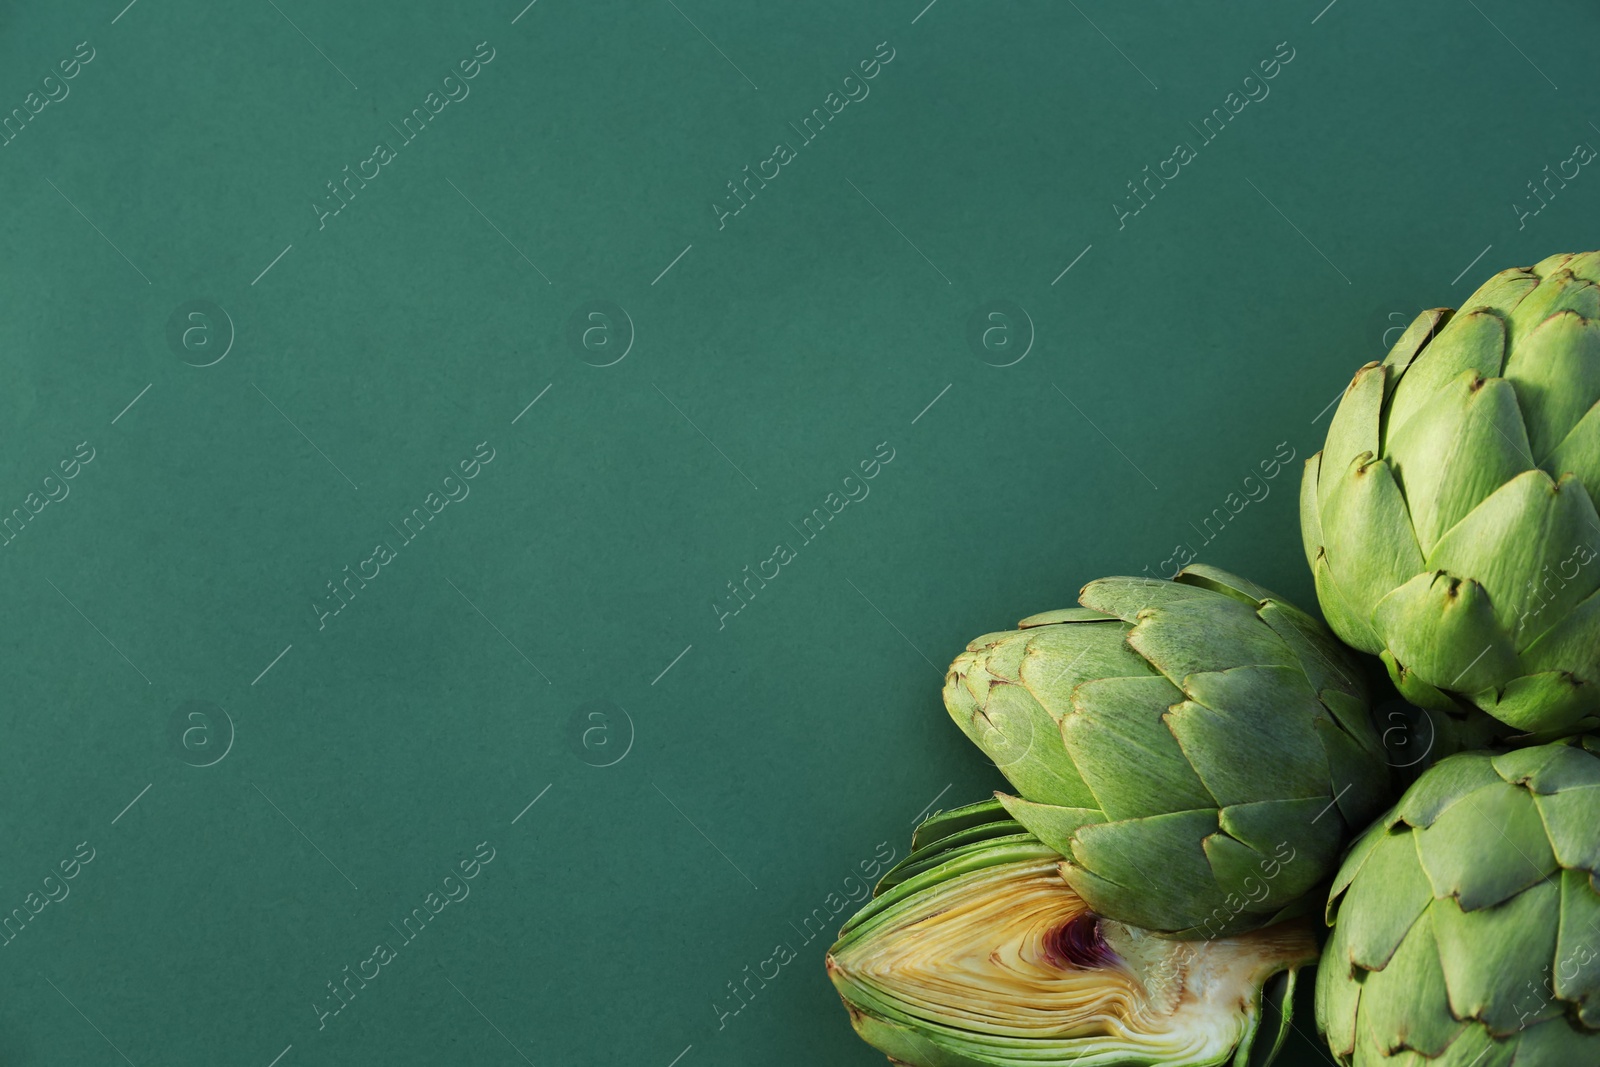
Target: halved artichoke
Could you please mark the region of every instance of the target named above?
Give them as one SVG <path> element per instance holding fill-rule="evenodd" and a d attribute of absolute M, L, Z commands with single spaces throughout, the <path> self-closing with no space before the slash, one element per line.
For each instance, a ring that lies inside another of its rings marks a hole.
<path fill-rule="evenodd" d="M 1256 1067 L 1270 1063 L 1288 1030 L 1297 969 L 1316 960 L 1317 947 L 1308 921 L 1298 920 L 1238 937 L 1205 941 L 1175 941 L 1095 915 L 1060 874 L 1061 857 L 1011 819 L 998 802 L 990 801 L 933 816 L 918 829 L 911 854 L 880 881 L 876 897 L 848 922 L 827 958 L 827 968 L 860 1036 L 898 1063 L 923 1067 L 1151 1067 L 1208 1067 L 1221 1064 Z"/>

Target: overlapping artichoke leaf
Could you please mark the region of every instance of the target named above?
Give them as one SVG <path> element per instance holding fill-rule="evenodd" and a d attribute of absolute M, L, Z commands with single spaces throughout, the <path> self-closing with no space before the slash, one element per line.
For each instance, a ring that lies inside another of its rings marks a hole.
<path fill-rule="evenodd" d="M 1397 685 L 1409 700 L 1453 716 L 1466 735 L 1483 735 L 1473 711 L 1499 719 L 1498 736 L 1531 743 L 1600 726 L 1600 450 L 1600 253 L 1551 255 L 1533 266 L 1498 272 L 1454 312 L 1439 308 L 1419 316 L 1383 362 L 1359 369 L 1331 419 L 1326 446 L 1306 464 L 1300 511 L 1303 540 L 1324 615 L 1342 640 L 1383 656 Z"/>
<path fill-rule="evenodd" d="M 948 712 L 1014 785 L 1019 795 L 1000 797 L 1008 816 L 1063 856 L 1065 878 L 1098 914 L 1171 937 L 1193 939 L 1233 935 L 1287 918 L 1303 894 L 1331 872 L 1344 841 L 1390 801 L 1390 782 L 1381 741 L 1372 727 L 1362 672 L 1323 625 L 1263 587 L 1218 569 L 1196 565 L 1169 581 L 1124 577 L 1092 581 L 1081 592 L 1082 607 L 1032 616 L 1016 631 L 988 634 L 972 642 L 951 666 L 944 693 Z"/>
<path fill-rule="evenodd" d="M 1475 752 L 1451 756 L 1426 771 L 1392 810 L 1354 844 L 1332 886 L 1326 917 L 1334 928 L 1317 970 L 1317 1020 L 1340 1064 L 1368 1067 L 1388 1063 L 1408 1067 L 1559 1067 L 1600 1062 L 1600 835 L 1600 740 L 1585 738 L 1497 753 Z"/>

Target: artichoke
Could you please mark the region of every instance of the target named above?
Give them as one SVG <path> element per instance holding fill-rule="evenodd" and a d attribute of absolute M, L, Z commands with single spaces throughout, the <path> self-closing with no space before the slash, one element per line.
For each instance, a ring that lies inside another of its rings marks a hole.
<path fill-rule="evenodd" d="M 1600 1063 L 1600 891 L 1600 741 L 1586 738 L 1500 753 L 1471 752 L 1446 758 L 1423 774 L 1392 811 L 1357 841 L 1334 883 L 1326 914 L 1333 928 L 1316 980 L 1316 1017 L 1341 1065 L 1417 1067 L 1560 1067 Z"/>
<path fill-rule="evenodd" d="M 1269 1064 L 1288 1031 L 1297 970 L 1317 957 L 1308 919 L 1238 937 L 1204 942 L 1176 942 L 1096 915 L 1061 874 L 1061 858 L 990 801 L 930 817 L 916 832 L 912 853 L 879 884 L 876 897 L 847 923 L 827 958 L 827 969 L 861 1037 L 899 1063 L 924 1067 L 1123 1067 Z"/>
<path fill-rule="evenodd" d="M 1507 724 L 1504 733 L 1547 739 L 1591 727 L 1600 720 L 1600 551 L 1600 323 L 1600 252 L 1556 256 L 1493 276 L 1454 313 L 1444 308 L 1426 311 L 1411 324 L 1382 363 L 1369 363 L 1354 376 L 1330 425 L 1325 450 L 1307 461 L 1301 495 L 1302 536 L 1323 612 L 1337 636 L 1359 649 L 1381 655 L 1401 693 L 1415 704 L 1446 712 L 1480 710 Z"/>
<path fill-rule="evenodd" d="M 1370 721 L 1365 683 L 1358 666 L 1321 624 L 1263 588 L 1214 568 L 1191 565 L 1171 581 L 1114 577 L 1090 583 L 1079 595 L 1082 606 L 1025 618 L 1016 630 L 976 638 L 950 667 L 943 693 L 947 709 L 960 727 L 992 760 L 1022 796 L 999 796 L 1012 817 L 1065 858 L 1060 871 L 1070 887 L 1097 915 L 1179 939 L 1233 935 L 1285 919 L 1311 888 L 1332 873 L 1344 844 L 1389 804 L 1389 769 Z"/>

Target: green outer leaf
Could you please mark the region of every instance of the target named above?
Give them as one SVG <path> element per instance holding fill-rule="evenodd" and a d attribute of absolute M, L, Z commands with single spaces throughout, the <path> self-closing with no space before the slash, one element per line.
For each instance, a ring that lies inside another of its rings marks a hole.
<path fill-rule="evenodd" d="M 1564 1019 L 1558 1018 L 1531 1026 L 1506 1043 L 1515 1049 L 1515 1058 L 1510 1067 L 1568 1067 L 1594 1061 L 1597 1041 L 1594 1033 L 1586 1033 L 1572 1026 Z"/>
<path fill-rule="evenodd" d="M 1496 907 L 1467 912 L 1448 899 L 1436 901 L 1429 911 L 1453 1013 L 1459 1018 L 1479 1019 L 1496 1035 L 1511 1035 L 1528 1022 L 1558 1016 L 1563 1009 L 1558 1001 L 1541 1001 L 1528 990 L 1540 988 L 1546 979 L 1544 969 L 1555 955 L 1560 888 L 1555 881 L 1543 881 Z"/>
<path fill-rule="evenodd" d="M 881 877 L 874 890 L 874 897 L 882 896 L 910 879 L 991 848 L 1013 845 L 1037 845 L 1037 839 L 1012 819 L 1005 822 L 970 828 L 930 848 L 914 852 L 898 863 Z M 994 830 L 1010 826 L 1010 833 L 999 833 Z"/>
<path fill-rule="evenodd" d="M 1566 473 L 1571 473 L 1581 481 L 1592 500 L 1600 498 L 1600 402 L 1586 412 L 1563 440 L 1557 444 L 1544 461 L 1543 467 L 1557 478 Z"/>
<path fill-rule="evenodd" d="M 1396 659 L 1386 647 L 1379 654 L 1387 669 L 1392 682 L 1405 700 L 1418 707 L 1448 714 L 1459 714 L 1462 709 L 1462 704 L 1444 692 L 1422 680 L 1418 675 Z"/>
<path fill-rule="evenodd" d="M 1009 820 L 1009 816 L 997 799 L 991 798 L 974 803 L 933 813 L 921 822 L 913 832 L 912 852 L 934 845 L 948 837 L 975 827 L 1004 823 Z"/>
<path fill-rule="evenodd" d="M 1001 1062 L 988 1057 L 978 1058 L 959 1052 L 945 1043 L 932 1040 L 924 1029 L 885 1018 L 875 1013 L 858 1010 L 852 1013 L 851 1021 L 858 1035 L 871 1046 L 891 1057 L 893 1061 L 924 1067 L 994 1067 Z"/>
<path fill-rule="evenodd" d="M 1320 504 L 1317 484 L 1320 472 L 1322 453 L 1318 452 L 1306 460 L 1303 468 L 1299 499 L 1299 508 L 1302 542 L 1308 566 L 1314 570 L 1323 547 L 1323 538 L 1320 519 Z"/>
<path fill-rule="evenodd" d="M 1511 639 L 1496 618 L 1488 594 L 1478 582 L 1435 570 L 1422 572 L 1381 600 L 1374 611 L 1374 623 L 1395 659 L 1434 687 L 1463 692 L 1473 692 L 1503 684 L 1520 672 Z"/>
<path fill-rule="evenodd" d="M 1535 794 L 1549 794 L 1568 789 L 1576 789 L 1600 785 L 1600 763 L 1590 751 L 1568 739 L 1562 742 L 1512 750 L 1493 756 L 1492 764 L 1497 773 L 1508 783 L 1523 786 Z"/>
<path fill-rule="evenodd" d="M 1293 852 L 1298 846 L 1298 839 L 1305 837 L 1307 827 L 1326 822 L 1335 826 L 1334 835 L 1342 836 L 1337 829 L 1337 820 L 1328 808 L 1329 801 L 1321 797 L 1305 799 L 1284 799 L 1233 805 L 1219 809 L 1219 826 L 1222 831 L 1264 855 L 1275 855 L 1287 865 L 1295 860 L 1279 855 L 1286 845 Z M 1329 811 L 1326 821 L 1318 818 Z"/>
<path fill-rule="evenodd" d="M 1366 623 L 1371 619 L 1374 608 L 1383 597 L 1425 568 L 1400 489 L 1385 462 L 1359 460 L 1337 473 L 1328 493 L 1324 494 L 1323 530 L 1326 540 L 1325 555 L 1331 571 L 1351 610 Z"/>
<path fill-rule="evenodd" d="M 1341 925 L 1335 927 L 1325 948 L 1315 976 L 1315 1013 L 1318 1029 L 1324 1034 L 1335 1056 L 1343 1063 L 1348 1063 L 1356 1043 L 1356 1029 L 1362 986 L 1357 982 L 1348 959 L 1345 928 Z"/>
<path fill-rule="evenodd" d="M 1242 665 L 1267 664 L 1298 666 L 1293 652 L 1268 626 L 1264 625 L 1251 608 L 1219 593 L 1206 602 L 1178 604 L 1147 609 L 1127 637 L 1127 643 L 1174 683 L 1182 686 L 1190 674 L 1220 671 Z"/>
<path fill-rule="evenodd" d="M 1061 731 L 1068 753 L 1099 807 L 1110 820 L 1148 817 L 1172 811 L 1214 807 L 1217 801 L 1205 788 L 1162 718 L 1169 707 L 1183 699 L 1183 694 L 1163 676 L 1143 678 L 1106 678 L 1082 683 L 1073 694 L 1076 712 L 1062 720 Z"/>
<path fill-rule="evenodd" d="M 1223 891 L 1254 895 L 1260 890 L 1243 882 L 1247 876 L 1266 883 L 1268 891 L 1259 905 L 1252 905 L 1252 910 L 1264 914 L 1296 901 L 1325 879 L 1336 864 L 1348 833 L 1328 803 L 1319 798 L 1310 800 L 1285 800 L 1231 806 L 1219 809 L 1219 826 L 1224 833 L 1248 847 L 1255 857 L 1249 870 L 1224 876 L 1213 859 Z"/>
<path fill-rule="evenodd" d="M 1593 725 L 1595 712 L 1600 709 L 1600 686 L 1582 685 L 1564 672 L 1547 672 L 1513 678 L 1499 694 L 1490 690 L 1471 695 L 1474 702 L 1490 714 L 1510 725 L 1528 733 L 1555 736 Z"/>
<path fill-rule="evenodd" d="M 953 879 L 1007 863 L 1049 862 L 1057 858 L 1056 851 L 1031 837 L 1015 841 L 992 842 L 984 847 L 959 851 L 948 861 L 909 878 L 883 894 L 868 900 L 844 925 L 835 948 L 850 943 L 870 930 L 884 913 L 908 897 L 933 888 Z"/>
<path fill-rule="evenodd" d="M 881 875 L 872 895 L 879 896 L 903 881 L 952 857 L 954 853 L 974 844 L 1012 837 L 1026 832 L 1022 826 L 1010 817 L 998 799 L 990 799 L 933 814 L 918 825 L 913 834 L 910 852 Z"/>
<path fill-rule="evenodd" d="M 1325 910 L 1325 921 L 1329 926 L 1334 923 L 1340 899 L 1376 848 L 1390 834 L 1395 824 L 1394 808 L 1375 821 L 1351 844 L 1329 889 Z M 1408 832 L 1404 827 L 1394 833 Z"/>
<path fill-rule="evenodd" d="M 1529 1067 L 1525 1059 L 1518 1056 L 1520 1040 L 1496 1041 L 1480 1023 L 1468 1023 L 1445 1052 L 1436 1061 L 1424 1061 L 1419 1057 L 1412 1061 L 1397 1060 L 1395 1067 L 1481 1067 Z"/>
<path fill-rule="evenodd" d="M 1350 654 L 1321 623 L 1285 601 L 1273 599 L 1263 602 L 1256 613 L 1291 650 L 1315 691 L 1334 689 L 1348 695 L 1360 710 L 1359 721 L 1370 727 L 1367 717 L 1368 690 L 1363 672 Z M 1361 727 L 1346 723 L 1357 731 Z"/>
<path fill-rule="evenodd" d="M 1530 268 L 1531 273 L 1540 278 L 1546 277 L 1565 267 L 1569 268 L 1574 257 L 1573 253 L 1555 253 L 1539 261 Z"/>
<path fill-rule="evenodd" d="M 981 661 L 984 670 L 994 678 L 1013 683 L 1020 683 L 1020 666 L 1027 649 L 1029 636 L 1019 631 L 1012 631 L 998 635 L 998 639 L 986 642 L 981 652 Z"/>
<path fill-rule="evenodd" d="M 1535 466 L 1516 391 L 1506 379 L 1483 379 L 1470 369 L 1433 391 L 1427 405 L 1388 437 L 1385 455 L 1403 489 L 1419 545 L 1425 556 L 1449 529 L 1516 475 Z"/>
<path fill-rule="evenodd" d="M 1277 601 L 1282 599 L 1271 591 L 1249 580 L 1217 567 L 1196 563 L 1185 567 L 1173 578 L 1175 582 L 1206 589 L 1223 594 L 1249 606 L 1253 609 L 1263 601 Z"/>
<path fill-rule="evenodd" d="M 1415 830 L 1417 852 L 1437 898 L 1456 896 L 1463 911 L 1472 912 L 1500 905 L 1549 877 L 1559 867 L 1533 796 L 1523 789 L 1509 785 L 1498 780 L 1463 795 L 1441 811 L 1430 827 Z"/>
<path fill-rule="evenodd" d="M 1404 1048 L 1414 1048 L 1428 1058 L 1437 1057 L 1462 1031 L 1465 1024 L 1451 1015 L 1445 976 L 1441 970 L 1440 956 L 1431 923 L 1425 919 L 1415 924 L 1384 965 L 1366 976 L 1361 993 L 1361 1023 L 1383 1051 L 1391 1053 Z"/>
<path fill-rule="evenodd" d="M 1310 917 L 1318 910 L 1320 905 L 1314 894 L 1303 895 L 1291 904 L 1281 909 L 1259 924 L 1263 928 L 1286 922 L 1290 920 Z"/>
<path fill-rule="evenodd" d="M 1531 470 L 1512 479 L 1440 539 L 1428 558 L 1427 567 L 1480 582 L 1488 593 L 1497 619 L 1521 651 L 1568 613 L 1583 599 L 1600 588 L 1600 567 L 1590 567 L 1559 588 L 1531 587 L 1547 565 L 1556 566 L 1573 552 L 1575 546 L 1586 543 L 1600 525 L 1600 516 L 1581 485 L 1571 477 L 1555 483 L 1543 470 Z"/>
<path fill-rule="evenodd" d="M 1331 800 L 1330 779 L 1326 753 L 1311 723 L 1323 710 L 1298 667 L 1251 666 L 1190 675 L 1184 687 L 1190 698 L 1169 711 L 1165 720 L 1182 750 L 1211 795 L 1224 805 L 1321 796 Z"/>
<path fill-rule="evenodd" d="M 1499 785 L 1505 782 L 1495 770 L 1491 753 L 1473 751 L 1452 755 L 1436 764 L 1408 789 L 1394 810 L 1393 818 L 1414 827 L 1426 827 L 1432 824 L 1443 810 L 1466 794 L 1488 785 Z"/>
<path fill-rule="evenodd" d="M 1339 689 L 1322 689 L 1318 694 L 1319 699 L 1332 715 L 1334 720 L 1355 743 L 1375 760 L 1383 761 L 1387 758 L 1382 738 L 1373 721 L 1372 712 L 1365 699 L 1358 699 Z"/>
<path fill-rule="evenodd" d="M 1537 795 L 1533 798 L 1549 840 L 1549 846 L 1562 867 L 1600 874 L 1600 811 L 1600 785 L 1564 789 L 1551 795 Z M 1596 951 L 1600 953 L 1600 926 L 1593 934 L 1597 940 Z"/>
<path fill-rule="evenodd" d="M 979 663 L 985 662 L 988 654 L 994 646 L 1015 636 L 1015 631 L 1008 630 L 991 632 L 979 636 L 970 641 L 965 647 L 964 652 L 978 654 L 974 657 L 966 657 L 958 656 L 955 663 L 960 663 L 965 658 L 970 658 Z M 952 669 L 956 666 L 953 662 Z"/>
<path fill-rule="evenodd" d="M 1136 623 L 1141 612 L 1154 608 L 1197 602 L 1207 603 L 1222 599 L 1221 595 L 1198 587 L 1161 579 L 1117 576 L 1095 580 L 1085 585 L 1080 592 L 1080 603 L 1086 607 L 1112 615 L 1130 624 Z"/>
<path fill-rule="evenodd" d="M 1454 311 L 1448 308 L 1435 308 L 1422 311 L 1405 330 L 1386 356 L 1382 363 L 1393 368 L 1397 375 L 1402 375 L 1417 355 L 1449 320 Z"/>
<path fill-rule="evenodd" d="M 1575 254 L 1567 258 L 1563 264 L 1575 277 L 1600 285 L 1600 253 L 1592 251 L 1587 253 Z"/>
<path fill-rule="evenodd" d="M 1587 1026 L 1600 1030 L 1600 896 L 1587 872 L 1568 869 L 1561 874 L 1561 904 L 1558 942 L 1550 978 L 1555 996 L 1563 1001 L 1579 1005 L 1580 1017 Z"/>
<path fill-rule="evenodd" d="M 1433 889 L 1419 860 L 1413 831 L 1398 829 L 1373 833 L 1372 847 L 1360 867 L 1360 873 L 1351 881 L 1339 909 L 1338 926 L 1343 928 L 1348 960 L 1368 970 L 1383 969 L 1417 922 L 1425 916 L 1433 900 Z"/>
<path fill-rule="evenodd" d="M 1356 373 L 1334 413 L 1323 452 L 1323 467 L 1327 473 L 1336 475 L 1346 470 L 1362 456 L 1381 454 L 1380 417 L 1390 370 L 1379 363 L 1368 363 Z M 1327 492 L 1324 486 L 1321 498 L 1326 508 Z"/>
<path fill-rule="evenodd" d="M 1210 810 L 1179 812 L 1143 819 L 1082 826 L 1072 838 L 1070 859 L 1063 866 L 1063 876 L 1097 913 L 1119 921 L 1160 932 L 1183 930 L 1201 924 L 1222 901 L 1202 846 L 1203 839 L 1218 830 L 1217 813 Z M 1013 808 L 1020 821 L 1028 824 L 1020 810 Z"/>
<path fill-rule="evenodd" d="M 1523 343 L 1539 325 L 1551 316 L 1565 310 L 1575 311 L 1586 318 L 1600 318 L 1600 290 L 1591 283 L 1575 277 L 1567 269 L 1559 269 L 1541 279 L 1539 285 L 1519 302 L 1507 317 L 1509 345 L 1512 349 Z"/>
<path fill-rule="evenodd" d="M 1600 683 L 1600 592 L 1587 597 L 1523 650 L 1522 661 L 1524 673 L 1536 673 L 1555 670 L 1565 671 L 1588 683 Z M 1600 562 L 1591 555 L 1576 557 L 1587 560 L 1585 567 L 1600 567 Z M 1557 578 L 1566 575 L 1566 567 L 1557 567 Z"/>
<path fill-rule="evenodd" d="M 1506 333 L 1502 316 L 1490 310 L 1457 314 L 1416 358 L 1395 387 L 1388 407 L 1385 430 L 1386 438 L 1392 438 L 1416 413 L 1425 409 L 1437 391 L 1469 370 L 1484 378 L 1499 377 L 1504 355 Z"/>
<path fill-rule="evenodd" d="M 1285 866 L 1277 863 L 1269 853 L 1262 853 L 1220 831 L 1205 838 L 1202 845 L 1219 892 L 1224 898 L 1233 897 L 1240 911 L 1256 916 L 1269 915 L 1298 897 L 1301 893 L 1287 892 L 1281 880 L 1267 877 L 1267 872 L 1276 868 L 1281 873 Z"/>
<path fill-rule="evenodd" d="M 1256 1021 L 1242 1039 L 1234 1062 L 1236 1067 L 1270 1067 L 1279 1053 L 1292 1027 L 1295 993 L 1299 968 L 1292 967 L 1268 978 L 1256 996 Z M 1262 1045 L 1262 1038 L 1271 1038 L 1270 1045 Z"/>
<path fill-rule="evenodd" d="M 1071 856 L 1074 838 L 1082 826 L 1106 821 L 1104 813 L 1096 808 L 1069 807 L 1040 803 L 1002 793 L 995 795 L 1011 817 L 1053 850 L 1063 856 Z"/>
<path fill-rule="evenodd" d="M 1379 654 L 1384 647 L 1371 624 L 1370 615 L 1358 612 L 1350 603 L 1334 578 L 1324 550 L 1320 547 L 1313 568 L 1315 586 L 1321 608 L 1330 628 L 1343 641 L 1353 647 L 1372 654 Z"/>
<path fill-rule="evenodd" d="M 1017 789 L 1043 802 L 1074 806 L 1092 803 L 1092 797 L 1065 754 L 1057 723 L 1022 685 L 994 682 L 981 703 L 972 697 L 969 686 L 951 675 L 944 689 L 945 707 L 958 726 L 993 762 Z"/>
<path fill-rule="evenodd" d="M 1022 632 L 1026 650 L 1019 667 L 1020 680 L 1058 723 L 1073 712 L 1072 692 L 1077 686 L 1090 680 L 1108 677 L 1158 677 L 1157 672 L 1127 645 L 1126 638 L 1127 626 L 1118 619 L 1105 622 L 1079 623 L 1040 627 Z"/>
<path fill-rule="evenodd" d="M 1085 622 L 1102 621 L 1115 618 L 1107 614 L 1082 607 L 1069 607 L 1034 614 L 1019 621 L 1017 625 L 1018 630 L 1042 626 L 1073 622 Z"/>
<path fill-rule="evenodd" d="M 1464 309 L 1491 308 L 1508 315 L 1539 283 L 1540 278 L 1559 268 L 1550 266 L 1541 273 L 1537 268 L 1509 268 L 1496 273 L 1488 279 L 1460 305 Z"/>
<path fill-rule="evenodd" d="M 1536 457 L 1547 457 L 1600 397 L 1600 321 L 1591 321 L 1571 311 L 1562 311 L 1543 320 L 1509 352 L 1502 375 L 1514 384 L 1518 401 L 1526 417 L 1528 438 Z"/>

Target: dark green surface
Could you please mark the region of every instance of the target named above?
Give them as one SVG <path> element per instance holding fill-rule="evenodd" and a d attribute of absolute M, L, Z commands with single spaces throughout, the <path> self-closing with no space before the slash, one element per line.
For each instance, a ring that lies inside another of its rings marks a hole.
<path fill-rule="evenodd" d="M 1170 568 L 1175 543 L 1310 604 L 1295 515 L 1299 461 L 1319 447 L 1327 403 L 1420 307 L 1454 303 L 1494 269 L 1600 243 L 1590 167 L 1518 227 L 1527 184 L 1600 137 L 1591 68 L 1599 18 L 1588 4 L 1429 3 L 975 4 L 534 3 L 415 5 L 111 3 L 9 6 L 0 20 L 0 107 L 20 107 L 82 40 L 95 56 L 0 153 L 5 299 L 0 503 L 63 490 L 0 553 L 7 607 L 0 905 L 17 908 L 85 840 L 95 856 L 1 953 L 0 1064 L 282 1064 L 876 1064 L 853 1036 L 800 925 L 881 848 L 903 856 L 919 811 L 978 798 L 999 783 L 939 708 L 940 672 L 968 638 L 1069 601 L 1088 578 Z M 313 1006 L 484 840 L 495 860 L 324 1029 Z M 495 58 L 322 230 L 313 203 L 485 40 Z M 969 317 L 995 299 L 1025 308 L 1037 337 L 1021 363 L 994 368 L 968 348 Z M 237 333 L 226 359 L 197 369 L 168 345 L 168 317 L 194 299 L 221 306 Z M 568 319 L 596 299 L 625 308 L 637 337 L 622 362 L 571 346 Z M 485 440 L 495 458 L 411 545 L 390 530 Z M 894 57 L 811 145 L 789 130 L 883 42 Z M 1191 130 L 1285 40 L 1294 57 L 1211 144 Z M 796 158 L 721 230 L 711 204 L 784 139 Z M 398 554 L 323 630 L 313 603 L 386 539 Z M 1198 155 L 1122 229 L 1114 205 L 1182 140 Z M 740 614 L 719 621 L 717 599 L 784 542 L 795 556 Z M 728 989 L 783 944 L 797 954 L 737 1015 Z M 833 493 L 869 491 L 806 544 L 794 527 Z M 95 457 L 64 485 L 42 480 L 83 441 Z M 883 442 L 894 458 L 868 483 L 843 480 Z M 1204 516 L 1263 490 L 1205 545 Z M 1245 481 L 1279 450 L 1296 458 L 1271 482 Z M 1284 1062 L 1324 1062 L 1303 1043 Z"/>

